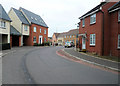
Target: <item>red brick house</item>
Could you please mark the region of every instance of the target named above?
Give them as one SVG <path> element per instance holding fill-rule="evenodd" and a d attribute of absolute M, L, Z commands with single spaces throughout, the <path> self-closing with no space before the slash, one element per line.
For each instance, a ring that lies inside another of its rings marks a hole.
<path fill-rule="evenodd" d="M 29 33 L 30 31 L 29 37 L 23 37 L 23 41 L 25 41 L 25 44 L 30 46 L 34 45 L 34 43 L 42 44 L 43 43 L 48 41 L 48 27 L 42 18 L 38 15 L 25 9 L 20 7 L 20 9 L 19 9 L 23 14 L 26 18 L 30 24 L 30 28 Z"/>
<path fill-rule="evenodd" d="M 120 0 L 119 2 L 115 4 L 111 7 L 108 9 L 110 16 L 110 54 L 113 56 L 119 56 L 120 58 Z"/>
<path fill-rule="evenodd" d="M 118 44 L 118 33 L 120 33 L 118 30 L 120 29 L 120 28 L 116 27 L 119 26 L 118 22 L 117 18 L 118 20 L 118 14 L 117 10 L 115 16 L 116 15 L 113 19 L 112 21 L 111 18 L 115 15 L 113 14 L 108 11 L 108 9 L 118 2 L 103 2 L 101 3 L 91 10 L 89 11 L 85 14 L 78 19 L 80 19 L 79 32 L 79 44 L 80 50 L 87 50 L 89 52 L 94 52 L 98 54 L 99 55 L 109 55 L 118 56 L 118 53 L 112 53 L 115 52 L 119 52 L 120 50 L 116 47 Z M 113 27 L 115 30 L 115 27 L 117 32 L 116 32 L 112 31 Z M 115 36 L 113 37 L 112 35 L 116 34 L 117 33 L 117 37 Z M 114 39 L 116 40 L 112 41 L 114 37 Z M 115 45 L 114 42 L 114 41 L 116 41 Z M 117 24 L 113 24 L 113 22 L 115 23 Z M 116 19 L 116 23 L 115 21 Z M 113 48 L 114 46 L 114 50 Z"/>

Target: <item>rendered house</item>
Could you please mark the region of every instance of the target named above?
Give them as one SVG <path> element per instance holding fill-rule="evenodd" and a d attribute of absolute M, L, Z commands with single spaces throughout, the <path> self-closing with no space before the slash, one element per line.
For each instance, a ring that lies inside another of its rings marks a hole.
<path fill-rule="evenodd" d="M 25 9 L 20 7 L 19 11 L 21 11 L 30 24 L 29 35 L 29 37 L 24 39 L 27 40 L 26 42 L 26 46 L 27 45 L 31 46 L 34 45 L 34 43 L 36 43 L 41 44 L 48 41 L 48 27 L 41 17 L 38 15 Z"/>
<path fill-rule="evenodd" d="M 64 36 L 66 33 L 65 31 L 64 33 L 60 33 L 57 38 L 57 42 L 59 46 L 63 46 L 64 44 Z"/>
<path fill-rule="evenodd" d="M 89 11 L 85 14 L 78 19 L 80 19 L 79 34 L 79 44 L 80 50 L 87 50 L 89 52 L 93 52 L 99 55 L 108 55 L 119 56 L 117 55 L 119 54 L 114 52 L 119 52 L 119 50 L 116 46 L 118 45 L 118 33 L 120 33 L 119 30 L 120 28 L 117 26 L 119 26 L 118 22 L 117 18 L 118 20 L 118 12 L 117 10 L 115 15 L 113 12 L 113 14 L 108 12 L 108 9 L 113 6 L 113 5 L 117 3 L 115 2 L 103 2 L 101 3 L 94 8 Z M 113 27 L 114 29 L 116 31 L 113 31 Z M 113 17 L 114 15 L 114 19 Z"/>
<path fill-rule="evenodd" d="M 52 45 L 54 46 L 57 42 L 57 38 L 60 33 L 54 33 L 52 37 Z"/>
<path fill-rule="evenodd" d="M 29 25 L 30 25 L 26 18 L 25 17 L 22 13 L 22 12 L 14 8 L 11 8 L 11 9 L 8 14 L 11 19 L 12 19 L 11 28 L 10 35 L 11 33 L 10 39 L 11 43 L 11 47 L 14 46 L 22 46 L 24 45 L 22 44 L 27 45 L 27 38 L 28 38 L 30 33 L 29 32 Z"/>
<path fill-rule="evenodd" d="M 0 3 L 0 43 L 4 44 L 5 43 L 10 43 L 10 26 L 11 20 L 4 9 Z"/>

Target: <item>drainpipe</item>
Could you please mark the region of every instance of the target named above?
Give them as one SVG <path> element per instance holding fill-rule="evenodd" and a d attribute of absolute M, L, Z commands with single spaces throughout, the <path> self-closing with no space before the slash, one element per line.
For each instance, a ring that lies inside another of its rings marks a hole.
<path fill-rule="evenodd" d="M 102 28 L 102 55 L 104 55 L 104 13 L 101 9 L 101 11 L 103 15 Z"/>

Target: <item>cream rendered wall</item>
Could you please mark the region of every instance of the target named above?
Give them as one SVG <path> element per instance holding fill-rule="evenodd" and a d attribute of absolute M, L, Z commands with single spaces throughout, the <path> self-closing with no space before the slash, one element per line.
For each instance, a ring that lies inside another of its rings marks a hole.
<path fill-rule="evenodd" d="M 27 25 L 28 29 L 26 32 L 24 28 L 25 26 L 25 24 L 21 24 L 23 25 L 23 30 L 22 34 L 25 35 L 29 35 L 29 27 L 30 29 L 29 25 Z"/>
<path fill-rule="evenodd" d="M 57 40 L 58 45 L 59 44 L 58 40 L 62 40 L 62 43 L 59 43 L 63 45 L 63 37 L 58 37 Z"/>
<path fill-rule="evenodd" d="M 6 22 L 6 27 L 5 28 L 1 28 L 0 26 L 0 34 L 7 34 L 8 35 L 7 38 L 7 43 L 10 43 L 10 21 L 6 21 L 7 20 L 0 19 L 0 21 L 5 21 Z"/>
<path fill-rule="evenodd" d="M 17 16 L 13 9 L 11 9 L 8 14 L 11 19 L 12 20 L 11 25 L 13 25 L 13 27 L 15 27 L 21 34 L 22 23 L 18 17 Z"/>

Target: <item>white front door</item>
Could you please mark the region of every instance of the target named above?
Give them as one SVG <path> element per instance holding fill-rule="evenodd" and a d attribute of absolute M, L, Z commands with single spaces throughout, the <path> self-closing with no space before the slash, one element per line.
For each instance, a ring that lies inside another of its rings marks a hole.
<path fill-rule="evenodd" d="M 86 49 L 86 42 L 85 37 L 82 37 L 82 49 Z"/>
<path fill-rule="evenodd" d="M 42 44 L 42 36 L 39 36 L 39 44 Z"/>

